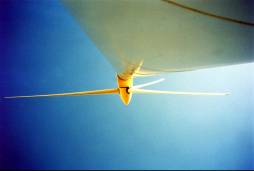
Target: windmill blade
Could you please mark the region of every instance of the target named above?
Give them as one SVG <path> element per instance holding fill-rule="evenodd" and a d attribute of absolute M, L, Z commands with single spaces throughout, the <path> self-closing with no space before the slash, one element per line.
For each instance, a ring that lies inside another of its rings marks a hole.
<path fill-rule="evenodd" d="M 229 95 L 229 93 L 218 93 L 202 92 L 187 92 L 171 91 L 164 91 L 154 90 L 138 89 L 133 88 L 133 89 L 129 90 L 133 93 L 146 94 L 163 94 L 180 95 L 185 95 L 202 96 L 220 96 Z"/>
<path fill-rule="evenodd" d="M 116 88 L 114 89 L 108 89 L 98 90 L 90 91 L 74 92 L 67 93 L 53 94 L 37 95 L 21 96 L 15 96 L 3 97 L 7 99 L 20 98 L 30 98 L 47 97 L 64 96 L 77 96 L 90 95 L 94 95 L 111 94 L 118 94 L 119 92 L 120 91 Z"/>
<path fill-rule="evenodd" d="M 161 79 L 154 81 L 143 84 L 138 85 L 134 86 L 134 89 L 137 89 L 145 87 L 151 85 L 161 82 L 165 80 L 166 79 L 162 78 Z"/>
<path fill-rule="evenodd" d="M 141 66 L 139 70 L 135 72 L 133 76 L 136 77 L 144 77 L 158 75 L 162 73 L 161 71 L 154 71 L 148 68 L 146 70 L 145 68 Z"/>

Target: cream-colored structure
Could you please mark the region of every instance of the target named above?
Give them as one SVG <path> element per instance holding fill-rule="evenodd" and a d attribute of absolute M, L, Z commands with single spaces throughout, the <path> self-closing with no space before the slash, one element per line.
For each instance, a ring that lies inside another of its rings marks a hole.
<path fill-rule="evenodd" d="M 130 65 L 136 65 L 143 61 L 142 66 L 137 74 L 144 75 L 156 73 L 167 72 L 185 71 L 251 62 L 254 61 L 254 12 L 253 8 L 254 4 L 253 0 L 63 0 L 64 4 L 66 8 L 99 49 L 109 60 L 121 77 L 129 77 L 124 73 Z"/>

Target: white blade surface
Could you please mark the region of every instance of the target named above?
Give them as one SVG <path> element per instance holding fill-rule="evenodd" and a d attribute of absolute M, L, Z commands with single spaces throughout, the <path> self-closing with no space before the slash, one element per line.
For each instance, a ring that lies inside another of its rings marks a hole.
<path fill-rule="evenodd" d="M 154 81 L 143 84 L 138 85 L 134 86 L 134 89 L 137 89 L 145 87 L 151 85 L 161 82 L 165 80 L 166 79 L 162 78 L 161 79 Z"/>
<path fill-rule="evenodd" d="M 15 98 L 32 98 L 43 97 L 47 97 L 64 96 L 78 96 L 89 95 L 93 95 L 110 94 L 118 94 L 118 92 L 119 92 L 117 88 L 113 89 L 109 89 L 99 90 L 90 91 L 74 92 L 67 93 L 53 94 L 37 95 L 21 96 L 17 96 L 3 97 L 6 98 L 10 99 Z"/>
<path fill-rule="evenodd" d="M 164 91 L 154 90 L 138 89 L 132 89 L 130 90 L 132 93 L 147 94 L 163 94 L 180 95 L 185 95 L 202 96 L 220 96 L 229 95 L 229 93 L 218 93 L 202 92 L 187 92 L 171 91 Z"/>

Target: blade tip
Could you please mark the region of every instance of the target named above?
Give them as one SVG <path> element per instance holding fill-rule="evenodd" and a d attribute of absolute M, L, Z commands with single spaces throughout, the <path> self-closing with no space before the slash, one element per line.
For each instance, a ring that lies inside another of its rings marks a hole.
<path fill-rule="evenodd" d="M 4 99 L 11 99 L 15 97 L 13 97 L 1 97 Z"/>

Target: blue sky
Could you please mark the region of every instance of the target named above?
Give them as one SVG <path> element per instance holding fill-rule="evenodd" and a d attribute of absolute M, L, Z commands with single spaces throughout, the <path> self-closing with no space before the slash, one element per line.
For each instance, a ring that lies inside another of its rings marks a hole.
<path fill-rule="evenodd" d="M 252 169 L 254 164 L 253 153 L 253 87 L 254 83 L 253 64 L 239 65 L 203 70 L 181 73 L 164 74 L 158 77 L 167 78 L 164 82 L 150 87 L 150 89 L 196 91 L 229 91 L 232 95 L 224 97 L 196 97 L 157 95 L 134 95 L 129 106 L 124 106 L 117 95 L 73 97 L 63 97 L 34 99 L 0 100 L 0 168 L 47 169 Z M 2 96 L 68 92 L 106 88 L 111 88 L 116 86 L 115 70 L 95 46 L 60 2 L 56 1 L 2 1 L 0 6 L 0 53 L 0 95 Z M 135 79 L 135 84 L 142 83 L 158 79 L 157 77 Z"/>

